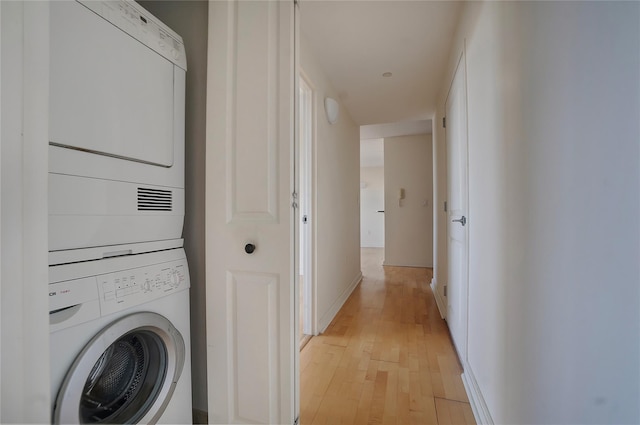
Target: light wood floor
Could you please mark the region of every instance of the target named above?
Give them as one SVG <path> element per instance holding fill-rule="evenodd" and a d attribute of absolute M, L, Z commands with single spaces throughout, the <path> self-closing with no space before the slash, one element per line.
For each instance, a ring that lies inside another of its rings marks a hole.
<path fill-rule="evenodd" d="M 429 284 L 432 277 L 432 269 L 382 266 L 383 249 L 364 248 L 362 252 L 363 281 L 352 294 L 324 334 L 312 338 L 301 352 L 301 424 L 476 424 L 460 376 L 461 370 L 444 321 L 440 317 Z"/>

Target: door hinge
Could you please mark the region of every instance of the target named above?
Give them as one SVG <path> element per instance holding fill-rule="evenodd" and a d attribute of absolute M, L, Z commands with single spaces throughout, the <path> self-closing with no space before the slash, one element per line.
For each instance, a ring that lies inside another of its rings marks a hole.
<path fill-rule="evenodd" d="M 444 296 L 447 297 L 447 290 L 448 286 L 446 285 L 444 285 L 443 292 L 444 292 Z"/>
<path fill-rule="evenodd" d="M 444 212 L 447 212 L 447 201 L 444 201 Z"/>
<path fill-rule="evenodd" d="M 297 209 L 298 207 L 297 198 L 298 200 L 298 195 L 296 191 L 295 190 L 292 194 L 292 208 Z"/>
<path fill-rule="evenodd" d="M 442 124 L 443 128 L 446 128 L 446 117 L 443 117 L 442 120 Z"/>

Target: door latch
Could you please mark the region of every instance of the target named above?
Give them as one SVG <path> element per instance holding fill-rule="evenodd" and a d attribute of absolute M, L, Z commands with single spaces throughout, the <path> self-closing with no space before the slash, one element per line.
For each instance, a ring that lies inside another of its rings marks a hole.
<path fill-rule="evenodd" d="M 455 219 L 451 221 L 453 222 L 457 222 L 461 223 L 462 226 L 466 226 L 465 225 L 467 221 L 465 216 L 463 216 L 459 219 Z"/>

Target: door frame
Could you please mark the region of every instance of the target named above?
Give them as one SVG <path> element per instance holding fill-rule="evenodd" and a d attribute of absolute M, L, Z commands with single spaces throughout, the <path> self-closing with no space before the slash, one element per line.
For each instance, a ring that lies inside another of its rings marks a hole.
<path fill-rule="evenodd" d="M 305 242 L 300 250 L 303 256 L 302 261 L 304 281 L 304 333 L 308 335 L 317 335 L 317 294 L 316 257 L 317 253 L 316 240 L 317 227 L 316 222 L 317 213 L 316 158 L 316 143 L 317 115 L 316 111 L 317 89 L 307 74 L 300 66 L 299 75 L 300 91 L 305 89 L 305 85 L 309 96 L 309 110 L 307 111 L 309 123 L 308 138 L 302 137 L 302 116 L 299 117 L 300 129 L 300 139 L 298 143 L 302 150 L 300 157 L 300 165 L 297 177 L 299 183 L 300 193 L 307 193 L 311 195 L 301 198 L 301 213 L 307 211 L 310 216 L 310 222 L 308 226 L 301 226 L 300 234 L 300 240 Z M 303 142 L 307 145 L 302 147 Z"/>
<path fill-rule="evenodd" d="M 1 315 L 2 331 L 0 335 L 1 383 L 12 383 L 11 391 L 0 391 L 0 423 L 49 423 L 51 418 L 50 369 L 49 354 L 48 237 L 49 67 L 49 2 L 0 2 L 0 18 L 5 25 L 1 25 L 0 72 L 3 81 L 1 124 L 1 165 L 3 189 L 0 198 L 1 210 L 0 233 L 2 270 L 0 275 Z"/>

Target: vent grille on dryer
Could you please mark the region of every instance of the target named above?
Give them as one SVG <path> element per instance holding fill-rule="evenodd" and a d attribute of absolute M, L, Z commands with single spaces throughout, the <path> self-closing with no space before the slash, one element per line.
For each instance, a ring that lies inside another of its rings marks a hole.
<path fill-rule="evenodd" d="M 138 200 L 138 211 L 172 211 L 172 190 L 163 190 L 139 187 L 137 192 Z"/>

